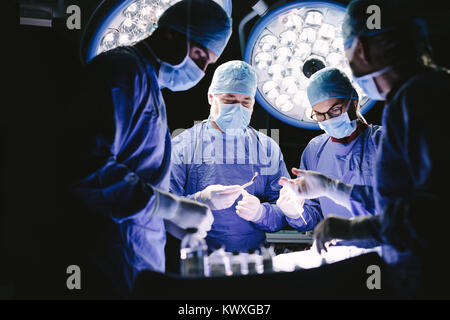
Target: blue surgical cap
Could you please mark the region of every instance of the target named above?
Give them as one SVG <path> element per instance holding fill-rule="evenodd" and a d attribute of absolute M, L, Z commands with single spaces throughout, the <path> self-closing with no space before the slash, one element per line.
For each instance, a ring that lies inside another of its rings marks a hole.
<path fill-rule="evenodd" d="M 325 68 L 318 71 L 312 75 L 307 89 L 307 93 L 311 106 L 328 99 L 337 98 L 358 99 L 358 95 L 351 82 L 344 72 L 336 68 Z"/>
<path fill-rule="evenodd" d="M 244 61 L 234 60 L 223 64 L 218 67 L 215 72 L 208 92 L 212 94 L 237 93 L 244 94 L 253 97 L 255 96 L 257 87 L 257 77 L 253 67 Z"/>
<path fill-rule="evenodd" d="M 342 34 L 344 41 L 344 48 L 347 49 L 352 45 L 354 38 L 362 36 L 373 36 L 377 34 L 397 29 L 398 28 L 412 27 L 426 37 L 427 33 L 425 24 L 419 19 L 415 17 L 415 9 L 411 1 L 399 0 L 354 0 L 348 6 L 344 18 L 342 26 Z M 380 24 L 378 28 L 370 29 L 376 19 L 378 12 Z M 377 6 L 377 8 L 370 6 Z"/>
<path fill-rule="evenodd" d="M 231 19 L 222 7 L 212 0 L 183 0 L 168 8 L 161 16 L 158 21 L 158 27 L 167 27 L 184 34 L 191 39 L 211 50 L 219 57 L 222 53 L 231 35 L 231 31 L 232 24 Z"/>

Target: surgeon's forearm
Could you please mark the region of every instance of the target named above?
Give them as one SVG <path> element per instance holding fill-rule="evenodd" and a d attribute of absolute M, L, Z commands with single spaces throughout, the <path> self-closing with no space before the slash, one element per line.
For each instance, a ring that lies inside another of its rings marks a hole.
<path fill-rule="evenodd" d="M 378 217 L 370 216 L 364 217 L 358 217 L 351 219 L 350 224 L 349 233 L 350 235 L 349 240 L 357 240 L 374 239 L 378 239 L 377 232 L 378 234 L 380 226 Z"/>
<path fill-rule="evenodd" d="M 166 219 L 171 219 L 175 214 L 179 206 L 179 197 L 173 194 L 157 189 L 159 188 L 151 187 L 154 192 L 154 197 L 151 202 L 150 200 L 147 208 L 148 212 L 151 216 Z"/>
<path fill-rule="evenodd" d="M 336 182 L 332 184 L 330 191 L 327 196 L 336 203 L 342 206 L 343 206 L 350 211 L 351 211 L 351 204 L 350 197 L 352 192 L 353 186 L 349 185 L 337 180 L 334 181 Z"/>

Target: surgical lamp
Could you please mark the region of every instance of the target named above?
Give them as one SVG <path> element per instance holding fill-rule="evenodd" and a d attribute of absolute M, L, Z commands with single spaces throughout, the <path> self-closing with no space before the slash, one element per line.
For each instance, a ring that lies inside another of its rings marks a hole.
<path fill-rule="evenodd" d="M 91 16 L 87 28 L 90 34 L 82 36 L 82 43 L 83 51 L 81 54 L 85 61 L 89 61 L 94 57 L 102 52 L 107 51 L 119 46 L 131 45 L 151 35 L 157 27 L 157 22 L 162 13 L 171 6 L 181 0 L 137 0 L 107 1 L 103 0 Z M 213 0 L 223 7 L 228 14 L 231 15 L 232 5 L 231 0 Z"/>
<path fill-rule="evenodd" d="M 310 76 L 315 72 L 325 67 L 335 67 L 341 69 L 352 79 L 352 73 L 344 54 L 343 41 L 341 34 L 341 27 L 345 11 L 345 6 L 331 1 L 295 1 L 270 8 L 262 1 L 258 1 L 253 7 L 253 11 L 242 20 L 239 29 L 240 42 L 242 51 L 245 42 L 244 35 L 244 25 L 257 16 L 261 16 L 252 29 L 247 42 L 243 51 L 244 60 L 255 67 L 258 77 L 258 87 L 256 95 L 256 99 L 260 105 L 274 117 L 288 124 L 302 128 L 320 130 L 318 124 L 311 119 L 311 107 L 306 92 Z M 362 114 L 366 113 L 375 103 L 366 96 L 355 82 L 352 82 L 358 94 Z"/>

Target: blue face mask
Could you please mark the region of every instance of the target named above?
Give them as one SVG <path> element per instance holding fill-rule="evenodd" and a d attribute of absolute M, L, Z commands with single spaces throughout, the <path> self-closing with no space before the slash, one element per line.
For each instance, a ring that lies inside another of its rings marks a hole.
<path fill-rule="evenodd" d="M 375 100 L 386 100 L 386 94 L 380 91 L 377 86 L 374 78 L 384 73 L 392 68 L 391 66 L 388 66 L 384 68 L 375 72 L 359 77 L 353 76 L 353 78 L 355 81 L 360 87 L 367 95 L 370 99 Z"/>
<path fill-rule="evenodd" d="M 154 55 L 155 59 L 159 62 L 160 65 L 158 77 L 158 82 L 161 87 L 167 88 L 174 92 L 181 91 L 185 91 L 190 89 L 196 85 L 203 78 L 205 74 L 189 56 L 189 45 L 188 47 L 187 54 L 183 61 L 179 65 L 174 66 L 166 62 L 161 60 Z"/>
<path fill-rule="evenodd" d="M 392 68 L 391 66 L 387 66 L 387 67 L 369 74 L 360 77 L 352 76 L 355 81 L 368 97 L 373 100 L 380 100 L 382 101 L 386 99 L 386 94 L 380 91 L 377 86 L 374 78 L 386 72 Z M 357 41 L 358 38 L 354 38 L 353 40 L 347 56 L 349 61 L 353 58 L 354 53 L 356 49 Z"/>
<path fill-rule="evenodd" d="M 220 113 L 218 117 L 214 120 L 218 127 L 222 130 L 228 134 L 231 134 L 239 132 L 246 128 L 249 124 L 251 116 L 251 111 L 247 108 L 238 103 L 233 104 L 220 104 Z"/>
<path fill-rule="evenodd" d="M 353 132 L 355 131 L 357 124 L 356 120 L 351 121 L 349 117 L 347 111 L 339 116 L 324 121 L 318 122 L 320 128 L 326 132 L 330 136 L 339 139 L 349 136 Z"/>

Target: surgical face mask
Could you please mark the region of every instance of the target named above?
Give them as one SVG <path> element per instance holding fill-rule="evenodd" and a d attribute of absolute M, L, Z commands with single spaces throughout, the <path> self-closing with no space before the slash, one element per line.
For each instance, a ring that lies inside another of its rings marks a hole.
<path fill-rule="evenodd" d="M 234 104 L 220 104 L 220 112 L 217 118 L 214 120 L 218 127 L 225 132 L 231 134 L 236 133 L 245 129 L 249 124 L 251 116 L 251 111 L 238 102 Z"/>
<path fill-rule="evenodd" d="M 375 72 L 359 77 L 353 76 L 353 78 L 355 81 L 368 97 L 373 100 L 386 100 L 386 94 L 380 91 L 377 86 L 374 78 L 386 72 L 392 68 L 390 65 L 384 68 Z M 359 38 L 354 38 L 351 46 L 348 51 L 347 57 L 349 62 L 352 60 L 357 44 L 357 39 Z"/>
<path fill-rule="evenodd" d="M 360 87 L 367 95 L 370 99 L 375 100 L 386 100 L 386 93 L 380 91 L 377 86 L 374 78 L 386 72 L 392 68 L 391 66 L 388 66 L 384 68 L 375 72 L 359 77 L 353 76 L 353 78 L 355 81 Z"/>
<path fill-rule="evenodd" d="M 350 120 L 347 112 L 351 99 L 347 106 L 347 111 L 344 113 L 338 116 L 324 121 L 318 122 L 320 128 L 325 131 L 328 135 L 333 137 L 339 139 L 349 136 L 353 132 L 354 132 L 357 126 L 357 120 Z"/>
<path fill-rule="evenodd" d="M 179 65 L 174 66 L 166 62 L 161 60 L 154 55 L 156 60 L 160 63 L 160 67 L 158 77 L 158 82 L 161 86 L 169 89 L 174 92 L 181 91 L 185 91 L 190 89 L 196 85 L 203 78 L 205 74 L 189 56 L 189 45 L 188 47 L 187 54 L 183 61 Z"/>

